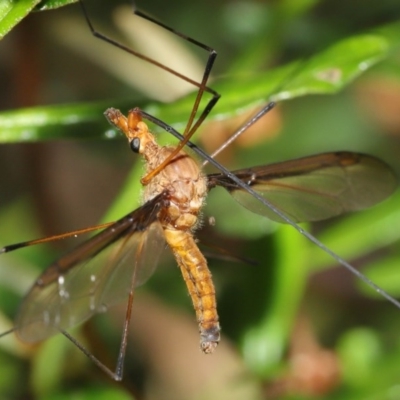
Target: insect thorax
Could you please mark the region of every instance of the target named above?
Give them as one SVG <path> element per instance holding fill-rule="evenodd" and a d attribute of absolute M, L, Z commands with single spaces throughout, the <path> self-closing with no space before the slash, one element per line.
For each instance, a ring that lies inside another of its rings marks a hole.
<path fill-rule="evenodd" d="M 145 188 L 144 193 L 144 201 L 148 201 L 162 192 L 167 191 L 170 197 L 170 205 L 168 209 L 161 213 L 160 219 L 164 228 L 169 228 L 183 230 L 190 230 L 195 228 L 198 223 L 199 213 L 204 203 L 207 192 L 207 184 L 206 177 L 201 171 L 196 161 L 184 152 L 180 152 L 175 158 L 171 160 L 165 168 L 153 178 Z M 148 173 L 162 162 L 174 149 L 174 147 L 165 146 L 160 148 L 156 156 L 151 164 L 147 164 Z"/>

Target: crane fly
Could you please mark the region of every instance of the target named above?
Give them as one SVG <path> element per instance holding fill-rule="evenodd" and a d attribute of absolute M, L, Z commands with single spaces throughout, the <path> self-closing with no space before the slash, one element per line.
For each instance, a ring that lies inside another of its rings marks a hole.
<path fill-rule="evenodd" d="M 388 197 L 397 188 L 397 179 L 389 166 L 373 156 L 351 152 L 334 152 L 310 156 L 294 160 L 233 171 L 228 171 L 189 140 L 219 99 L 219 94 L 206 86 L 216 54 L 213 50 L 201 44 L 210 54 L 202 81 L 195 84 L 199 91 L 183 136 L 161 121 L 139 109 L 132 109 L 126 116 L 114 108 L 106 110 L 105 117 L 126 136 L 132 151 L 144 157 L 146 170 L 141 181 L 144 187 L 143 205 L 117 221 L 65 234 L 7 246 L 0 250 L 0 254 L 31 245 L 50 241 L 100 229 L 101 231 L 50 265 L 36 281 L 22 302 L 12 330 L 23 342 L 34 343 L 61 332 L 98 366 L 115 380 L 121 380 L 135 288 L 145 282 L 154 271 L 165 242 L 171 250 L 181 271 L 193 303 L 200 332 L 200 347 L 204 353 L 213 353 L 220 340 L 220 329 L 215 290 L 206 260 L 197 245 L 194 233 L 200 222 L 200 213 L 209 191 L 218 186 L 224 187 L 243 206 L 256 213 L 276 221 L 290 224 L 396 305 L 400 304 L 308 233 L 298 226 L 296 222 L 317 221 L 372 206 Z M 115 372 L 108 368 L 70 335 L 67 330 L 125 299 L 127 305 L 119 354 Z M 144 120 L 152 121 L 179 138 L 178 146 L 159 146 Z M 205 175 L 196 160 L 182 149 L 186 144 L 221 172 Z M 94 35 L 152 63 L 157 63 L 128 49 L 96 31 L 84 11 L 89 27 Z M 272 102 L 265 107 L 237 133 L 242 133 L 273 107 Z M 212 98 L 195 122 L 197 111 L 204 92 L 211 93 Z M 137 11 L 140 15 L 174 32 L 169 28 Z M 193 43 L 198 42 L 177 33 Z"/>

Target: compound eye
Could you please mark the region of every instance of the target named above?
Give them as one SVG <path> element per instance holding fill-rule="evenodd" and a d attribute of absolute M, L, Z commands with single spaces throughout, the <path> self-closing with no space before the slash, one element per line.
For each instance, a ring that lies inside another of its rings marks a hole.
<path fill-rule="evenodd" d="M 132 139 L 130 143 L 130 147 L 133 152 L 138 153 L 139 153 L 140 147 L 140 139 L 136 137 L 137 138 Z"/>

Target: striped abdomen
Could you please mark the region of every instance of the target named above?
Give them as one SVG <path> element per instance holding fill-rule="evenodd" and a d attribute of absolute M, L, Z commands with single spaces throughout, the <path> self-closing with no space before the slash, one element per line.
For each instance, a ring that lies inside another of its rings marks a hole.
<path fill-rule="evenodd" d="M 208 354 L 213 352 L 220 339 L 220 332 L 219 319 L 216 308 L 215 289 L 212 281 L 211 274 L 208 268 L 206 260 L 198 248 L 191 232 L 175 230 L 164 229 L 165 238 L 171 249 L 177 261 L 191 296 L 199 325 L 200 337 L 200 345 L 203 352 Z"/>

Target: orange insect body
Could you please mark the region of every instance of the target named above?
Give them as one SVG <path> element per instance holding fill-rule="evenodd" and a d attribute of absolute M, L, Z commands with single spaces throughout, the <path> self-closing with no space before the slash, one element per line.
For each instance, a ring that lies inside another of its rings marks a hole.
<path fill-rule="evenodd" d="M 51 264 L 41 275 L 24 298 L 13 329 L 3 333 L 0 337 L 14 331 L 22 341 L 34 343 L 60 332 L 110 377 L 116 380 L 122 380 L 135 288 L 146 281 L 158 262 L 160 239 L 164 238 L 171 249 L 181 270 L 194 306 L 200 330 L 200 344 L 204 353 L 212 353 L 220 341 L 220 328 L 216 305 L 215 290 L 206 260 L 197 246 L 193 233 L 200 224 L 200 212 L 208 192 L 216 186 L 224 187 L 238 202 L 251 211 L 279 222 L 289 223 L 301 234 L 399 308 L 400 303 L 376 285 L 348 263 L 299 226 L 295 222 L 317 221 L 369 207 L 387 198 L 398 186 L 397 178 L 389 166 L 374 157 L 358 153 L 346 152 L 325 153 L 277 163 L 230 171 L 215 161 L 213 157 L 275 106 L 272 102 L 261 109 L 222 146 L 210 156 L 197 147 L 196 152 L 221 172 L 205 176 L 195 161 L 181 149 L 186 145 L 196 148 L 189 141 L 221 96 L 207 84 L 216 56 L 215 50 L 170 28 L 135 9 L 135 14 L 183 38 L 206 51 L 209 55 L 201 81 L 197 82 L 144 55 L 119 43 L 95 30 L 81 1 L 81 5 L 89 28 L 94 36 L 174 75 L 197 87 L 198 91 L 183 136 L 170 126 L 150 115 L 137 109 L 131 110 L 127 117 L 112 107 L 105 112 L 107 119 L 125 134 L 133 151 L 142 154 L 146 162 L 146 172 L 140 181 L 144 186 L 143 205 L 114 222 L 91 227 L 68 233 L 9 245 L 0 249 L 1 254 L 35 244 L 48 242 L 102 229 L 103 230 Z M 115 369 L 111 370 L 68 333 L 69 329 L 122 300 L 127 301 L 119 353 Z M 159 146 L 141 116 L 177 136 L 181 140 L 176 146 Z M 212 96 L 197 118 L 200 105 L 205 92 Z"/>
<path fill-rule="evenodd" d="M 154 137 L 149 131 L 147 126 L 141 119 L 139 111 L 135 110 L 130 111 L 127 118 L 116 109 L 108 109 L 105 114 L 111 123 L 117 126 L 127 137 L 133 149 L 144 156 L 146 163 L 146 174 L 151 174 L 159 165 L 172 156 L 164 168 L 159 171 L 145 186 L 144 195 L 144 203 L 163 193 L 168 193 L 169 206 L 161 209 L 158 215 L 159 220 L 163 229 L 165 239 L 172 251 L 180 268 L 185 281 L 195 309 L 200 331 L 202 350 L 206 353 L 212 353 L 220 340 L 220 330 L 216 305 L 215 290 L 205 257 L 201 253 L 193 237 L 193 231 L 198 225 L 200 211 L 204 203 L 207 192 L 207 180 L 201 171 L 195 160 L 182 151 L 173 156 L 176 147 L 166 146 L 162 147 L 157 144 Z M 146 182 L 145 177 L 141 182 Z"/>

